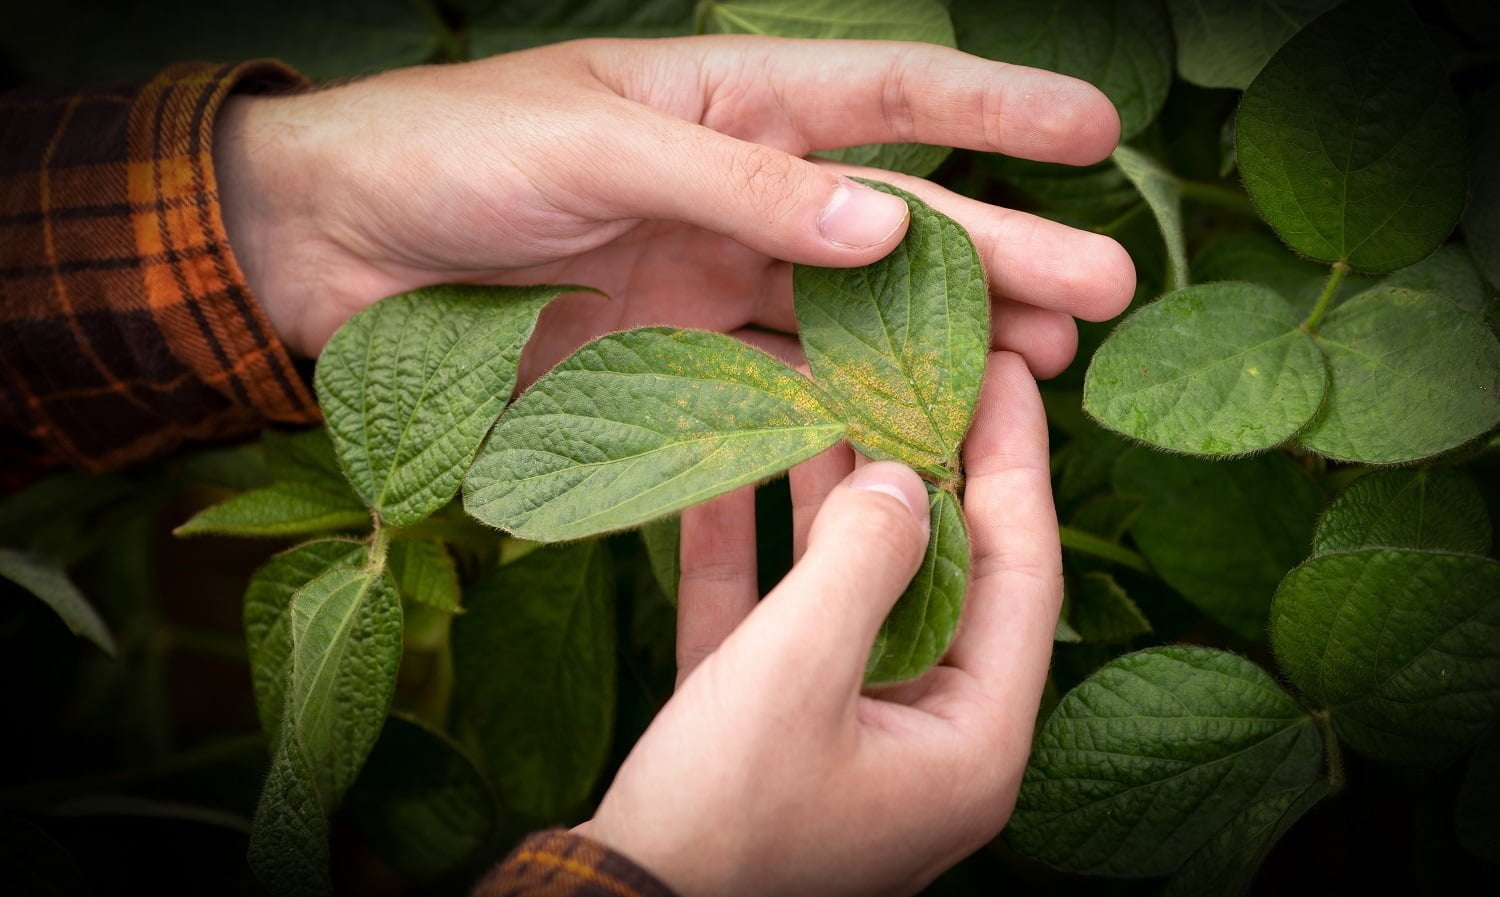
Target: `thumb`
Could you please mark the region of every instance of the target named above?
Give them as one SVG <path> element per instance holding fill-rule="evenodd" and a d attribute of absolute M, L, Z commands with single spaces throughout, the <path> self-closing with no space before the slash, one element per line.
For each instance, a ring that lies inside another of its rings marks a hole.
<path fill-rule="evenodd" d="M 813 522 L 805 555 L 742 626 L 735 652 L 748 662 L 773 670 L 774 687 L 809 698 L 821 695 L 843 702 L 857 695 L 873 640 L 884 618 L 910 582 L 924 556 L 929 530 L 929 506 L 925 485 L 911 469 L 894 462 L 874 462 L 857 469 L 829 494 Z"/>
<path fill-rule="evenodd" d="M 705 127 L 665 117 L 652 127 L 638 127 L 629 143 L 633 151 L 617 154 L 606 193 L 620 217 L 661 218 L 686 222 L 720 233 L 773 258 L 814 265 L 840 267 L 869 264 L 888 254 L 905 235 L 910 213 L 904 199 L 871 188 L 811 162 L 766 145 L 737 139 Z"/>

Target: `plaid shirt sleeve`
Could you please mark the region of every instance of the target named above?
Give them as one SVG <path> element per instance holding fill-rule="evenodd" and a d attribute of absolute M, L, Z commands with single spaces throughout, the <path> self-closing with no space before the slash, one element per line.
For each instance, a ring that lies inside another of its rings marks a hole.
<path fill-rule="evenodd" d="M 587 838 L 562 830 L 550 830 L 530 835 L 476 886 L 470 897 L 674 897 L 674 893 L 650 874 L 624 857 Z"/>
<path fill-rule="evenodd" d="M 277 62 L 253 62 L 234 65 L 179 64 L 143 84 L 102 86 L 79 90 L 25 89 L 0 96 L 0 444 L 1 484 L 14 487 L 42 470 L 63 465 L 97 471 L 158 457 L 191 440 L 217 440 L 249 432 L 269 422 L 310 423 L 320 418 L 313 396 L 248 288 L 226 241 L 212 163 L 213 121 L 228 94 L 296 89 L 307 82 Z"/>

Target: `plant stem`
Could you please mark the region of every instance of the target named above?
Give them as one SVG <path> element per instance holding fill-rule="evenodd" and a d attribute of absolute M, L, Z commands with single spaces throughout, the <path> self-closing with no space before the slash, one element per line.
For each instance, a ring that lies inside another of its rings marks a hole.
<path fill-rule="evenodd" d="M 1346 782 L 1340 742 L 1333 728 L 1329 712 L 1325 708 L 1313 711 L 1312 716 L 1324 742 L 1329 784 L 1332 793 L 1337 793 L 1342 790 Z"/>
<path fill-rule="evenodd" d="M 1349 265 L 1342 261 L 1333 263 L 1331 274 L 1313 310 L 1302 326 L 1309 334 L 1316 334 L 1319 325 L 1334 295 L 1350 271 Z"/>
<path fill-rule="evenodd" d="M 1061 544 L 1066 548 L 1105 559 L 1142 573 L 1151 573 L 1150 567 L 1142 556 L 1116 543 L 1072 527 L 1060 526 Z"/>
<path fill-rule="evenodd" d="M 1095 229 L 1095 232 L 1102 235 L 1111 236 L 1128 222 L 1147 208 L 1145 201 L 1138 201 L 1111 221 Z"/>
<path fill-rule="evenodd" d="M 369 562 L 368 566 L 371 571 L 379 571 L 384 569 L 386 563 L 390 534 L 389 529 L 383 526 L 377 519 L 370 537 L 368 553 L 369 557 Z"/>
<path fill-rule="evenodd" d="M 1256 214 L 1254 207 L 1246 196 L 1235 190 L 1215 184 L 1180 179 L 1179 185 L 1182 198 L 1218 207 L 1231 212 L 1252 216 Z"/>

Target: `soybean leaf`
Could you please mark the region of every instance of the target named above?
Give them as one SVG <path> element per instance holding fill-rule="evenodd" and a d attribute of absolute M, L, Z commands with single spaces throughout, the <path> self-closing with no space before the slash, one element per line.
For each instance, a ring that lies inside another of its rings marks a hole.
<path fill-rule="evenodd" d="M 379 738 L 347 799 L 352 818 L 377 854 L 404 875 L 418 882 L 429 882 L 466 864 L 485 844 L 498 824 L 495 801 L 486 779 L 465 752 L 449 738 L 416 719 L 395 713 L 388 716 Z"/>
<path fill-rule="evenodd" d="M 190 482 L 210 484 L 237 491 L 241 491 L 271 485 L 275 479 L 268 466 L 264 444 L 258 443 L 246 443 L 240 445 L 196 451 L 184 458 L 179 469 Z"/>
<path fill-rule="evenodd" d="M 989 345 L 989 298 L 983 269 L 972 241 L 961 225 L 907 193 L 885 184 L 866 182 L 872 187 L 903 198 L 912 210 L 907 236 L 891 254 L 868 266 L 841 269 L 793 266 L 793 290 L 800 337 L 810 369 L 834 411 L 849 424 L 848 440 L 870 457 L 897 460 L 944 479 L 951 477 L 977 401 Z"/>
<path fill-rule="evenodd" d="M 587 344 L 532 386 L 500 419 L 464 483 L 464 506 L 473 517 L 529 540 L 553 542 L 631 527 L 775 474 L 822 451 L 843 436 L 844 426 L 830 415 L 805 379 L 764 353 L 722 334 L 659 328 L 646 328 L 608 335 Z"/>
<path fill-rule="evenodd" d="M 1483 740 L 1470 758 L 1466 775 L 1460 789 L 1455 810 L 1455 826 L 1459 842 L 1473 854 L 1492 864 L 1500 864 L 1500 735 L 1492 731 L 1489 737 Z"/>
<path fill-rule="evenodd" d="M 476 58 L 569 40 L 598 37 L 621 38 L 672 37 L 692 34 L 695 0 L 577 0 L 563 4 L 552 0 L 507 0 L 491 4 L 471 17 L 467 29 L 471 54 Z"/>
<path fill-rule="evenodd" d="M 1067 579 L 1070 623 L 1082 641 L 1096 643 L 1120 643 L 1151 633 L 1151 623 L 1111 574 L 1091 571 L 1072 576 Z"/>
<path fill-rule="evenodd" d="M 961 614 L 967 585 L 970 556 L 968 536 L 961 508 L 952 494 L 929 484 L 930 538 L 922 563 L 903 595 L 899 598 L 877 633 L 865 671 L 865 681 L 870 684 L 882 684 L 916 677 L 941 660 L 950 645 Z"/>
<path fill-rule="evenodd" d="M 402 595 L 448 613 L 461 613 L 460 583 L 455 562 L 442 542 L 432 539 L 399 539 L 389 546 L 388 564 L 399 591 Z"/>
<path fill-rule="evenodd" d="M 1301 317 L 1305 317 L 1314 307 L 1329 277 L 1327 266 L 1306 260 L 1291 252 L 1277 239 L 1257 231 L 1225 234 L 1205 248 L 1191 263 L 1192 279 L 1196 283 L 1226 280 L 1248 281 L 1268 288 L 1289 302 Z M 1373 278 L 1351 273 L 1338 287 L 1332 300 L 1335 304 L 1373 285 Z"/>
<path fill-rule="evenodd" d="M 1156 0 L 954 0 L 951 11 L 960 49 L 992 59 L 1056 71 L 1092 82 L 1109 97 L 1119 111 L 1122 142 L 1135 137 L 1155 118 L 1165 100 L 1172 77 L 1172 38 L 1166 9 Z"/>
<path fill-rule="evenodd" d="M 346 492 L 353 492 L 339 466 L 335 449 L 327 429 L 320 427 L 293 433 L 285 433 L 272 430 L 265 433 L 262 440 L 266 466 L 275 480 L 283 482 L 303 482 L 323 484 L 331 488 L 341 484 Z"/>
<path fill-rule="evenodd" d="M 560 822 L 589 795 L 606 759 L 615 709 L 615 626 L 611 568 L 607 546 L 595 539 L 561 546 L 544 546 L 497 571 L 466 594 L 468 613 L 453 620 L 452 641 L 455 676 L 453 712 L 458 738 L 469 746 L 506 806 L 538 822 Z"/>
<path fill-rule="evenodd" d="M 1311 699 L 1327 707 L 1338 734 L 1354 748 L 1386 762 L 1414 765 L 1441 764 L 1469 745 L 1500 713 L 1500 562 L 1471 555 L 1428 551 L 1370 549 L 1314 557 L 1289 573 L 1278 589 L 1272 611 L 1272 644 L 1288 677 Z"/>
<path fill-rule="evenodd" d="M 1160 576 L 1186 599 L 1246 639 L 1264 640 L 1270 601 L 1284 573 L 1305 558 L 1322 502 L 1317 488 L 1296 464 L 1280 453 L 1233 461 L 1207 462 L 1135 449 L 1122 456 L 1115 469 L 1116 492 L 1141 499 L 1142 506 L 1129 527 L 1133 540 Z"/>
<path fill-rule="evenodd" d="M 1410 265 L 1434 251 L 1454 228 L 1465 201 L 1464 124 L 1443 63 L 1428 39 L 1423 24 L 1400 0 L 1374 0 L 1345 4 L 1318 19 L 1283 45 L 1246 91 L 1237 116 L 1237 159 L 1248 192 L 1262 215 L 1296 251 L 1326 262 L 1344 261 L 1360 271 L 1383 272 Z"/>
<path fill-rule="evenodd" d="M 1491 286 L 1500 289 L 1500 161 L 1500 99 L 1500 88 L 1492 88 L 1477 101 L 1473 116 L 1474 125 L 1470 141 L 1470 157 L 1473 161 L 1471 195 L 1463 217 L 1463 233 L 1477 265 Z"/>
<path fill-rule="evenodd" d="M 61 566 L 40 556 L 7 548 L 0 548 L 0 576 L 14 583 L 32 594 L 53 610 L 69 630 L 93 643 L 108 656 L 115 657 L 117 648 L 108 627 L 89 601 L 78 589 Z"/>
<path fill-rule="evenodd" d="M 1068 215 L 1104 221 L 1122 212 L 1133 203 L 1141 201 L 1138 191 L 1117 165 L 1107 162 L 1081 167 L 1039 162 L 984 153 L 972 160 L 978 170 L 992 177 L 1006 181 L 1028 197 L 1048 209 Z"/>
<path fill-rule="evenodd" d="M 588 288 L 572 286 L 495 287 L 442 285 L 387 298 L 353 316 L 334 335 L 320 357 L 314 381 L 341 464 L 359 495 L 387 523 L 401 527 L 421 520 L 451 500 L 486 434 L 515 388 L 518 359 L 542 309 L 556 296 Z"/>
<path fill-rule="evenodd" d="M 1489 307 L 1491 291 L 1480 275 L 1468 250 L 1461 244 L 1447 244 L 1422 261 L 1393 273 L 1384 279 L 1382 286 L 1399 287 L 1414 291 L 1425 291 L 1448 300 L 1463 310 L 1482 317 Z"/>
<path fill-rule="evenodd" d="M 1328 361 L 1330 388 L 1324 407 L 1298 439 L 1307 447 L 1334 459 L 1375 463 L 1397 463 L 1432 456 L 1481 435 L 1500 422 L 1500 343 L 1481 319 L 1432 294 L 1380 286 L 1355 297 L 1328 314 L 1316 338 Z"/>
<path fill-rule="evenodd" d="M 400 600 L 388 575 L 378 569 L 342 567 L 332 569 L 296 591 L 290 602 L 290 661 L 285 672 L 285 710 L 277 735 L 270 768 L 253 823 L 248 857 L 255 874 L 272 893 L 294 895 L 327 894 L 331 889 L 328 862 L 328 819 L 356 778 L 382 728 L 392 696 L 401 655 L 402 618 Z"/>
<path fill-rule="evenodd" d="M 1487 555 L 1491 544 L 1491 526 L 1484 500 L 1472 480 L 1457 472 L 1442 470 L 1381 470 L 1360 477 L 1339 494 L 1320 518 L 1314 538 L 1312 555 L 1377 547 L 1447 551 Z"/>
<path fill-rule="evenodd" d="M 1168 883 L 1163 893 L 1164 897 L 1242 897 L 1247 894 L 1261 864 L 1282 837 L 1310 810 L 1331 791 L 1327 782 L 1320 780 L 1310 784 L 1271 794 L 1251 805 L 1184 862 Z"/>
<path fill-rule="evenodd" d="M 254 572 L 246 590 L 243 613 L 251 675 L 259 718 L 269 744 L 276 745 L 280 722 L 286 703 L 286 673 L 291 653 L 291 600 L 296 591 L 334 568 L 362 566 L 367 553 L 362 543 L 327 540 L 307 543 L 275 555 Z"/>
<path fill-rule="evenodd" d="M 202 510 L 173 531 L 178 536 L 210 534 L 275 538 L 368 528 L 371 516 L 358 497 L 345 488 L 336 492 L 311 483 L 281 482 L 264 488 L 254 489 Z"/>
<path fill-rule="evenodd" d="M 953 25 L 945 8 L 935 0 L 728 0 L 706 0 L 698 6 L 697 25 L 701 33 L 738 33 L 800 38 L 914 41 L 956 47 Z M 913 144 L 875 144 L 821 151 L 817 155 L 851 164 L 887 169 L 925 178 L 951 153 L 947 147 Z"/>
<path fill-rule="evenodd" d="M 1177 646 L 1149 649 L 1111 661 L 1063 698 L 1036 738 L 1014 814 L 1006 831 L 1007 839 L 1020 852 L 1058 868 L 1098 875 L 1141 877 L 1168 874 L 1256 804 L 1271 795 L 1312 784 L 1319 775 L 1323 746 L 1310 716 L 1263 670 L 1248 660 L 1223 651 Z"/>
<path fill-rule="evenodd" d="M 1132 437 L 1175 451 L 1211 456 L 1238 454 L 1272 447 L 1288 440 L 1313 418 L 1323 400 L 1327 377 L 1321 355 L 1291 306 L 1269 289 L 1242 282 L 1217 282 L 1175 292 L 1128 315 L 1096 352 L 1085 377 L 1084 408 L 1104 425 Z"/>
<path fill-rule="evenodd" d="M 1112 159 L 1140 194 L 1150 209 L 1162 234 L 1168 262 L 1165 290 L 1172 291 L 1188 286 L 1188 269 L 1181 206 L 1181 188 L 1177 178 L 1148 156 L 1128 146 L 1119 146 L 1112 155 Z"/>
<path fill-rule="evenodd" d="M 1177 69 L 1183 80 L 1205 87 L 1245 89 L 1280 47 L 1303 26 L 1338 4 L 1339 0 L 1172 0 L 1167 0 L 1178 50 Z"/>
<path fill-rule="evenodd" d="M 641 529 L 641 535 L 655 579 L 661 590 L 671 604 L 676 606 L 680 574 L 680 555 L 681 517 L 675 514 L 644 524 Z"/>
<path fill-rule="evenodd" d="M 1070 612 L 1065 598 L 1064 608 L 1060 614 L 1055 626 L 1054 641 L 1069 644 L 1081 643 L 1083 639 L 1076 629 L 1069 623 Z"/>

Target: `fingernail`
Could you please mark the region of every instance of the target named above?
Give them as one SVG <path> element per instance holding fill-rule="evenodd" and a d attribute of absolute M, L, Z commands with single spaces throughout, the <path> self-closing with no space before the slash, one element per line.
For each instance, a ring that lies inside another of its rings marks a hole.
<path fill-rule="evenodd" d="M 918 521 L 925 532 L 929 524 L 929 512 L 926 501 L 925 488 L 921 486 L 920 480 L 907 468 L 895 462 L 873 462 L 859 468 L 848 480 L 848 485 L 852 488 L 888 495 L 898 500 Z"/>
<path fill-rule="evenodd" d="M 883 243 L 906 224 L 909 212 L 906 202 L 899 197 L 876 190 L 844 178 L 839 183 L 818 220 L 818 229 L 826 240 L 842 247 L 860 249 Z"/>

